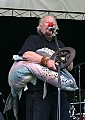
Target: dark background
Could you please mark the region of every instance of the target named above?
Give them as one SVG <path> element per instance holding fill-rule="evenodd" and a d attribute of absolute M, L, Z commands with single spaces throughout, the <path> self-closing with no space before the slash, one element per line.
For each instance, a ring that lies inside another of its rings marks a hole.
<path fill-rule="evenodd" d="M 1 16 L 0 19 L 0 90 L 2 93 L 4 99 L 6 99 L 8 95 L 10 92 L 10 88 L 8 84 L 8 73 L 11 67 L 13 62 L 12 60 L 12 56 L 17 53 L 23 44 L 26 38 L 31 34 L 37 34 L 36 29 L 37 25 L 38 27 L 38 22 L 39 18 L 23 17 L 15 17 Z M 58 32 L 58 36 L 57 34 L 58 39 L 59 39 L 64 42 L 66 46 L 71 47 L 73 47 L 76 51 L 76 55 L 74 61 L 74 66 L 81 64 L 80 69 L 80 78 L 81 88 L 84 92 L 85 93 L 84 89 L 85 89 L 85 53 L 85 42 L 84 44 L 85 38 L 85 21 L 83 20 L 79 20 L 61 19 L 57 19 L 59 29 Z M 79 86 L 79 70 L 77 66 L 74 70 L 73 68 L 72 74 L 75 78 L 78 86 Z M 82 95 L 84 96 L 83 98 L 84 100 L 85 94 Z"/>

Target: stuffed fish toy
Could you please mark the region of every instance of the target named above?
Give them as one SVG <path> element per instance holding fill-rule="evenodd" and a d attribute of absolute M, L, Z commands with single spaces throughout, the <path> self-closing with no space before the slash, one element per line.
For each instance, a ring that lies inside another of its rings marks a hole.
<path fill-rule="evenodd" d="M 8 77 L 8 81 L 9 85 L 11 88 L 11 92 L 8 97 L 6 101 L 4 111 L 3 113 L 5 114 L 8 110 L 13 109 L 14 115 L 16 119 L 17 120 L 18 120 L 17 113 L 18 115 L 18 99 L 20 99 L 22 94 L 22 90 L 27 88 L 28 90 L 27 86 L 27 83 L 30 82 L 34 85 L 36 85 L 37 79 L 37 78 L 45 82 L 44 83 L 43 98 L 41 99 L 44 99 L 46 95 L 47 91 L 46 84 L 46 82 L 56 87 L 58 87 L 58 72 L 56 71 L 51 70 L 46 67 L 43 66 L 37 63 L 33 63 L 26 61 L 24 61 L 22 57 L 17 55 L 14 55 L 13 58 L 15 61 L 12 66 L 9 72 Z M 66 68 L 65 68 L 60 71 L 61 88 L 63 90 L 70 91 L 74 91 L 78 89 L 76 82 L 72 75 L 68 72 Z M 41 48 L 43 49 L 39 49 L 35 52 L 42 55 L 47 56 L 50 58 L 51 58 L 51 56 L 55 53 L 54 51 L 47 48 Z"/>

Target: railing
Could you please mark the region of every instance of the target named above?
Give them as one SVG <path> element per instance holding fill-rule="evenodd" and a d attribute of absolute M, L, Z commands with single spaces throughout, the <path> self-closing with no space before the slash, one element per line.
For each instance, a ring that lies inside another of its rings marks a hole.
<path fill-rule="evenodd" d="M 85 13 L 83 12 L 75 12 L 61 11 L 57 11 L 43 10 L 39 10 L 25 9 L 21 9 L 7 8 L 0 8 L 0 16 L 8 16 L 23 17 L 35 17 L 40 18 L 45 15 L 51 15 L 55 17 L 57 19 L 65 19 L 80 20 L 85 20 Z"/>

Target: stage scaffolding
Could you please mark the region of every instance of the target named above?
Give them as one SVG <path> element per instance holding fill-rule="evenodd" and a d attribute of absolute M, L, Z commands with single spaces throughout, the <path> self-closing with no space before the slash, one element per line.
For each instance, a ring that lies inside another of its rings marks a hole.
<path fill-rule="evenodd" d="M 38 10 L 26 9 L 22 9 L 8 8 L 0 8 L 0 16 L 7 16 L 22 17 L 35 17 L 40 18 L 44 16 L 45 15 L 51 15 L 55 17 L 57 19 L 65 19 L 80 20 L 85 20 L 85 13 L 83 12 L 75 12 L 61 11 L 57 11 L 43 10 Z"/>

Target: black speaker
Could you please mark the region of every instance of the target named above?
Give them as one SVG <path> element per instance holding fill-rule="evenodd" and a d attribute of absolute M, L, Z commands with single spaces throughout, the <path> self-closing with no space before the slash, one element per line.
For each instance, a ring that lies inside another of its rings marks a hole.
<path fill-rule="evenodd" d="M 0 113 L 0 120 L 5 120 L 1 112 Z"/>

